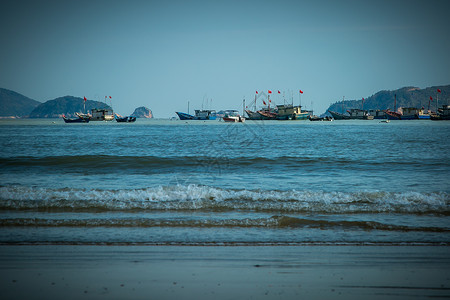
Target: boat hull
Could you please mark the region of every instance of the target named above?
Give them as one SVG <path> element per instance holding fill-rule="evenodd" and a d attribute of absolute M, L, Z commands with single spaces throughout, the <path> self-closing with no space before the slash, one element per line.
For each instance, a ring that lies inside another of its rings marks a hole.
<path fill-rule="evenodd" d="M 345 115 L 337 112 L 332 111 L 328 111 L 333 117 L 336 120 L 349 120 L 351 119 L 349 115 Z"/>
<path fill-rule="evenodd" d="M 201 111 L 196 111 L 196 115 L 194 116 L 186 113 L 180 112 L 176 112 L 176 113 L 180 119 L 181 120 L 215 120 L 216 118 L 216 116 L 209 113 L 204 113 Z"/>
<path fill-rule="evenodd" d="M 86 118 L 69 118 L 63 117 L 64 122 L 67 123 L 89 123 L 90 120 Z"/>
<path fill-rule="evenodd" d="M 136 121 L 136 117 L 125 117 L 119 118 L 121 117 L 116 117 L 116 122 L 125 123 L 131 123 Z"/>
<path fill-rule="evenodd" d="M 180 112 L 176 112 L 176 113 L 178 116 L 180 120 L 193 120 L 194 118 L 195 117 L 189 114 Z"/>
<path fill-rule="evenodd" d="M 245 118 L 234 116 L 230 117 L 224 117 L 222 118 L 224 122 L 228 122 L 232 123 L 241 122 L 241 123 L 245 122 Z"/>
<path fill-rule="evenodd" d="M 257 113 L 261 116 L 261 120 L 277 120 L 278 115 L 274 113 L 267 111 L 257 111 Z"/>

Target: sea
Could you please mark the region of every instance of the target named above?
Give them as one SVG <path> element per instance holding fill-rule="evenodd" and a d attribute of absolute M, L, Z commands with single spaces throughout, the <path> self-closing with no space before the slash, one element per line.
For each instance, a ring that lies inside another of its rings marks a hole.
<path fill-rule="evenodd" d="M 92 122 L 85 124 L 65 124 L 62 119 L 1 119 L 0 127 L 0 245 L 214 245 L 238 246 L 253 245 L 450 245 L 450 122 L 423 120 L 381 122 L 377 120 L 348 120 L 328 122 L 293 121 L 248 121 L 244 123 L 226 123 L 222 121 L 194 121 L 139 119 L 134 123 Z"/>

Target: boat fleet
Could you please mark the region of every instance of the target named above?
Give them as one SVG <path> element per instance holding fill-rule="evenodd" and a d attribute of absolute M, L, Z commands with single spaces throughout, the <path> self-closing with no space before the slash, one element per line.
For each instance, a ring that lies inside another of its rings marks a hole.
<path fill-rule="evenodd" d="M 195 110 L 192 116 L 189 112 L 189 101 L 188 104 L 188 112 L 175 112 L 180 120 L 214 120 L 218 119 L 225 122 L 236 123 L 242 123 L 246 120 L 299 120 L 322 121 L 345 120 L 367 120 L 380 119 L 387 124 L 391 120 L 409 120 L 420 119 L 443 120 L 450 120 L 450 105 L 443 105 L 434 112 L 413 107 L 400 107 L 397 111 L 396 106 L 396 96 L 395 94 L 394 110 L 387 109 L 383 110 L 374 109 L 364 110 L 364 97 L 361 109 L 356 108 L 352 108 L 343 113 L 329 110 L 327 111 L 331 116 L 320 116 L 313 115 L 313 111 L 309 110 L 303 110 L 301 105 L 288 104 L 276 105 L 271 106 L 270 91 L 268 96 L 262 100 L 264 106 L 260 109 L 256 109 L 258 97 L 256 94 L 254 99 L 250 106 L 252 109 L 245 105 L 245 100 L 243 100 L 243 113 L 241 116 L 237 110 L 228 110 L 217 112 L 211 109 L 199 109 Z M 93 108 L 90 114 L 80 113 L 76 113 L 74 118 L 70 118 L 63 115 L 62 117 L 65 123 L 87 123 L 91 121 L 110 121 L 115 120 L 119 122 L 131 123 L 136 121 L 136 117 L 128 116 L 124 117 L 114 113 L 112 109 L 108 108 L 99 109 Z M 344 98 L 342 101 L 342 111 L 344 111 Z"/>
<path fill-rule="evenodd" d="M 313 115 L 313 111 L 307 110 L 303 110 L 301 105 L 288 104 L 276 105 L 271 105 L 270 93 L 261 101 L 264 105 L 261 109 L 257 109 L 258 91 L 254 99 L 250 105 L 251 108 L 245 105 L 245 99 L 243 102 L 243 113 L 241 116 L 237 110 L 231 110 L 221 111 L 217 113 L 215 110 L 196 110 L 194 115 L 189 115 L 189 104 L 188 107 L 188 113 L 180 112 L 176 112 L 180 120 L 214 120 L 219 119 L 225 122 L 243 122 L 246 120 L 299 120 L 322 121 L 345 120 L 369 120 L 380 119 L 383 123 L 387 123 L 391 120 L 410 120 L 419 119 L 446 120 L 450 119 L 450 105 L 443 105 L 434 112 L 429 109 L 427 110 L 411 107 L 401 107 L 396 110 L 396 96 L 395 94 L 394 110 L 386 109 L 387 110 L 373 109 L 364 110 L 364 97 L 361 108 L 353 108 L 346 110 L 344 108 L 344 98 L 342 101 L 342 110 L 344 113 L 328 110 L 329 115 L 321 116 Z"/>
<path fill-rule="evenodd" d="M 130 116 L 126 116 L 124 117 L 118 114 L 115 114 L 112 109 L 99 109 L 95 108 L 90 111 L 92 112 L 87 114 L 83 113 L 75 113 L 75 117 L 71 118 L 67 117 L 64 114 L 62 117 L 65 123 L 88 123 L 91 121 L 111 121 L 115 120 L 118 122 L 125 122 L 130 123 L 136 121 L 136 117 Z"/>

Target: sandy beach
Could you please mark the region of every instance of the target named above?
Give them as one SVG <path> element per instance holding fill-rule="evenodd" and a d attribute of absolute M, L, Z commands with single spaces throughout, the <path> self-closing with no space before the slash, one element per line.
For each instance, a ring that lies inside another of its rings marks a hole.
<path fill-rule="evenodd" d="M 446 246 L 213 246 L 68 246 L 54 245 L 32 246 L 5 246 L 0 246 L 1 299 L 8 299 L 404 299 L 445 298 L 450 297 L 450 248 Z"/>

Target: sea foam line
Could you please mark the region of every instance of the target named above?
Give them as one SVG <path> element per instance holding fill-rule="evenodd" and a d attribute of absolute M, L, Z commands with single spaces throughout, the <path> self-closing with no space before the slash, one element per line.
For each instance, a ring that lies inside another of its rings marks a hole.
<path fill-rule="evenodd" d="M 237 190 L 195 185 L 176 185 L 137 189 L 108 190 L 63 188 L 59 189 L 16 186 L 6 186 L 0 187 L 0 209 L 63 209 L 138 210 L 142 209 L 167 210 L 233 210 L 238 209 L 258 211 L 308 212 L 343 213 L 361 213 L 384 212 L 411 213 L 433 213 L 450 215 L 450 194 L 445 192 L 426 193 L 412 192 L 387 192 L 383 191 L 367 192 L 345 192 L 305 191 L 290 190 L 286 191 L 272 190 Z"/>

